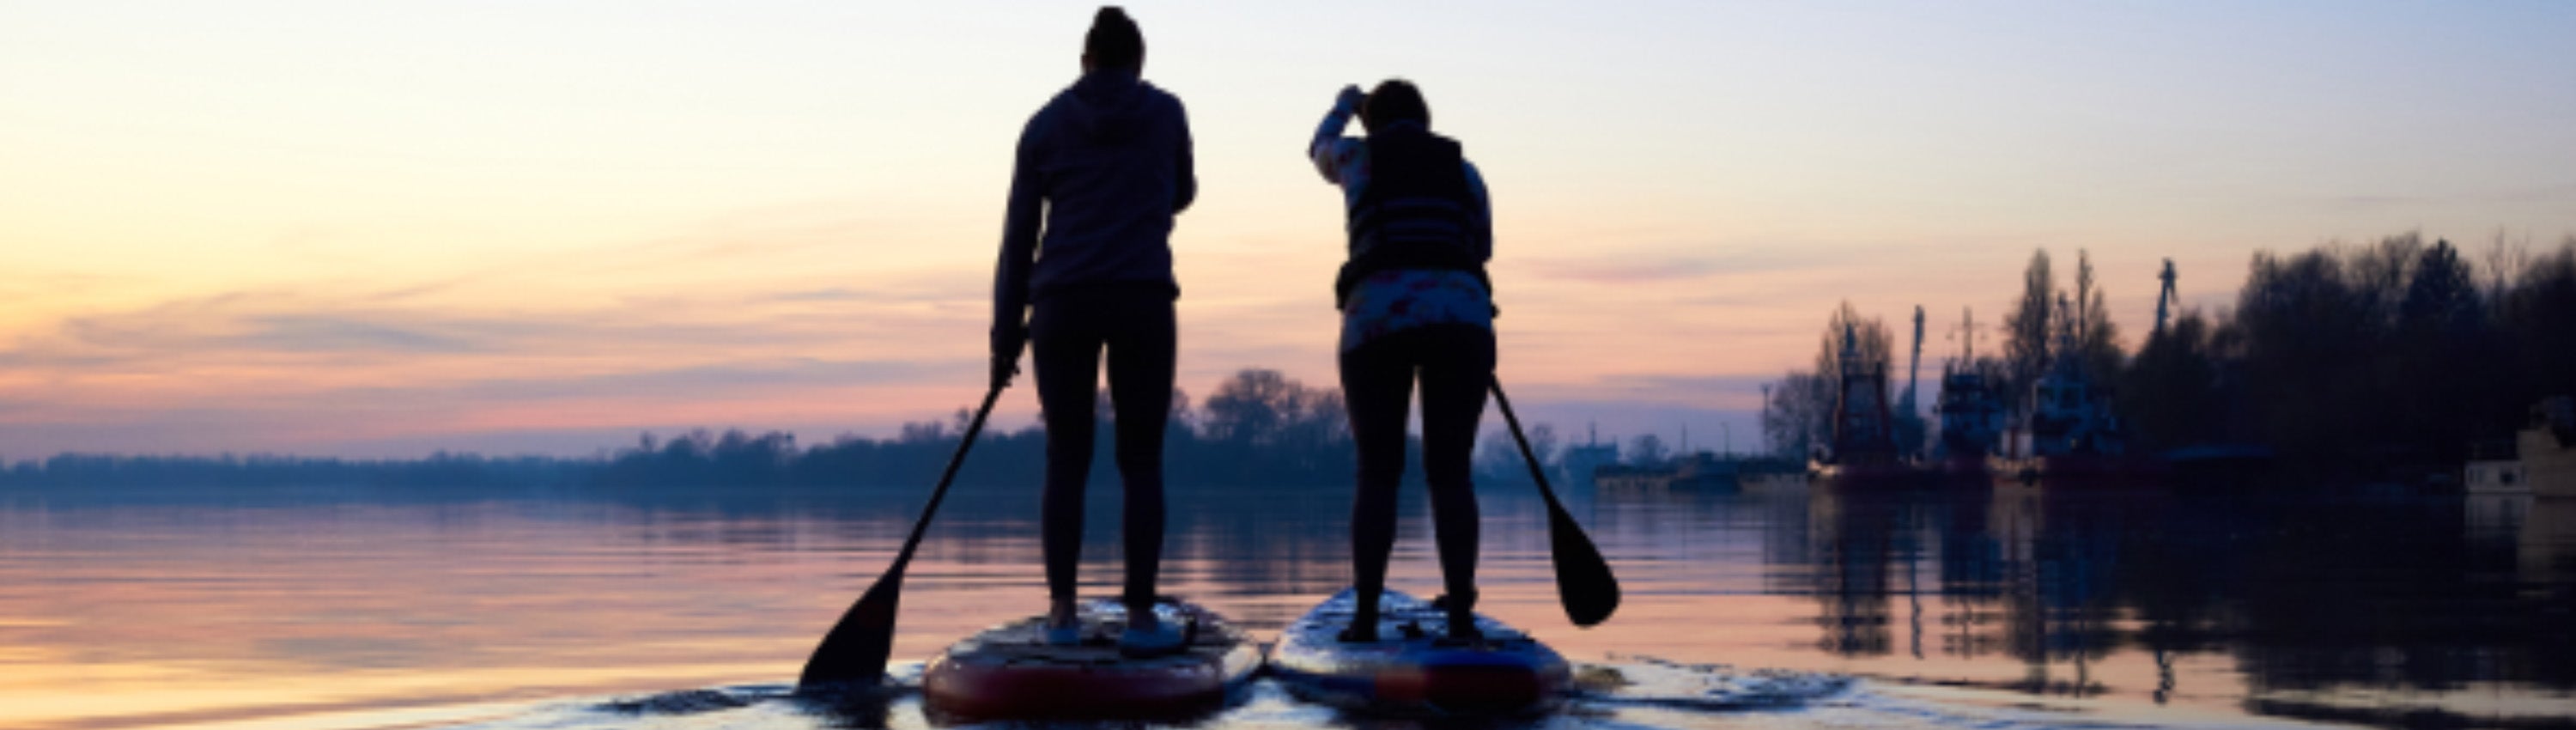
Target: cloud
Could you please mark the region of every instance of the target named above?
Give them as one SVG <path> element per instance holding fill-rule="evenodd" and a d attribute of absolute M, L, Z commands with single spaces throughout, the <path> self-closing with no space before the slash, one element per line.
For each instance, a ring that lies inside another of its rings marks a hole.
<path fill-rule="evenodd" d="M 73 312 L 0 344 L 0 398 L 20 405 L 0 413 L 10 449 L 243 450 L 378 454 L 401 445 L 515 443 L 556 452 L 589 436 L 694 426 L 796 429 L 800 434 L 876 429 L 946 413 L 980 386 L 990 269 L 975 264 L 738 271 L 696 261 L 725 237 L 704 235 L 633 247 L 636 256 L 562 257 L 416 279 L 361 278 L 362 285 L 317 282 L 204 293 L 135 306 Z M 1670 407 L 1719 412 L 1758 398 L 1758 378 L 1730 374 L 1773 370 L 1758 343 L 1789 340 L 1799 356 L 1812 346 L 1810 318 L 1779 312 L 1833 271 L 1828 260 L 1877 245 L 1712 247 L 1691 245 L 1513 262 L 1504 271 L 1507 359 L 1533 410 L 1585 402 L 1624 412 Z M 1313 263 L 1315 288 L 1277 289 L 1277 270 L 1309 263 L 1271 249 L 1199 252 L 1184 283 L 1181 387 L 1199 391 L 1243 366 L 1280 368 L 1313 385 L 1333 386 L 1338 319 L 1322 292 L 1330 262 Z M 650 259 L 655 276 L 634 280 L 599 273 Z M 1005 423 L 1029 409 L 1024 389 L 1014 396 Z"/>
<path fill-rule="evenodd" d="M 1761 386 L 1777 379 L 1777 375 L 1636 374 L 1616 374 L 1603 377 L 1596 381 L 1599 385 L 1627 392 L 1650 393 L 1733 393 L 1758 392 Z"/>
<path fill-rule="evenodd" d="M 428 390 L 430 396 L 475 399 L 563 399 L 613 396 L 698 398 L 755 391 L 798 390 L 883 385 L 912 382 L 979 364 L 981 360 L 854 360 L 798 359 L 738 362 L 674 368 L 618 372 L 584 376 L 492 378 Z"/>
<path fill-rule="evenodd" d="M 2368 211 L 2425 204 L 2432 201 L 2423 197 L 2390 195 L 2365 195 L 2336 196 L 2327 200 L 2329 207 L 2342 211 Z"/>
<path fill-rule="evenodd" d="M 983 318 L 981 308 L 956 306 L 960 298 L 935 289 L 875 289 L 839 288 L 772 293 L 675 293 L 619 299 L 605 304 L 519 309 L 443 307 L 432 303 L 388 305 L 386 292 L 331 292 L 293 288 L 246 290 L 168 300 L 148 306 L 67 317 L 0 350 L 0 369 L 51 369 L 70 373 L 141 359 L 195 361 L 304 355 L 412 358 L 423 355 L 574 355 L 666 351 L 770 350 L 870 342 L 902 344 L 924 326 L 956 328 L 960 320 Z M 886 305 L 923 305 L 891 311 Z"/>
<path fill-rule="evenodd" d="M 1690 256 L 1639 261 L 1558 260 L 1532 262 L 1531 270 L 1542 278 L 1599 284 L 1631 284 L 1697 280 L 1721 271 L 1720 261 Z"/>
<path fill-rule="evenodd" d="M 228 344 L 240 347 L 268 349 L 291 352 L 372 351 L 399 353 L 457 353 L 486 351 L 490 344 L 469 338 L 431 332 L 420 328 L 340 317 L 293 315 L 249 318 L 250 331 L 228 338 Z"/>
<path fill-rule="evenodd" d="M 7 444 L 10 458 L 29 458 L 64 450 L 163 453 L 258 451 L 413 457 L 437 448 L 578 455 L 621 444 L 639 430 L 675 431 L 695 427 L 790 428 L 819 435 L 931 416 L 951 404 L 907 401 L 902 392 L 979 373 L 980 359 L 922 360 L 839 360 L 807 358 L 740 362 L 580 374 L 534 373 L 439 383 L 379 383 L 288 392 L 229 393 L 185 403 L 102 406 L 74 391 L 52 398 L 0 399 L 0 444 Z"/>
<path fill-rule="evenodd" d="M 1629 251 L 1594 252 L 1581 256 L 1543 257 L 1498 260 L 1496 266 L 1542 279 L 1597 285 L 1625 285 L 1687 283 L 1727 277 L 1780 274 L 1838 267 L 1837 261 L 1854 256 L 1851 246 L 1828 247 L 1790 243 L 1688 243 L 1657 245 Z M 1873 244 L 1867 248 L 1894 248 Z"/>
<path fill-rule="evenodd" d="M 772 297 L 775 301 L 802 302 L 880 301 L 888 296 L 885 292 L 864 291 L 844 286 L 781 293 Z"/>
<path fill-rule="evenodd" d="M 147 452 L 244 450 L 337 451 L 332 444 L 426 443 L 469 433 L 525 433 L 551 450 L 568 440 L 539 434 L 615 432 L 700 425 L 867 427 L 927 416 L 950 404 L 915 386 L 936 380 L 981 382 L 985 310 L 978 294 L 963 297 L 944 291 L 965 278 L 916 273 L 891 286 L 652 289 L 639 296 L 577 298 L 562 304 L 505 306 L 471 296 L 460 306 L 422 286 L 340 290 L 312 285 L 233 290 L 57 318 L 0 345 L 0 442 L 22 457 L 31 449 Z"/>
<path fill-rule="evenodd" d="M 83 294 L 106 288 L 121 281 L 116 277 L 77 272 L 32 270 L 12 270 L 9 277 L 0 280 L 0 302 L 13 303 L 38 302 Z"/>
<path fill-rule="evenodd" d="M 758 297 L 763 301 L 797 303 L 858 303 L 881 304 L 922 303 L 980 303 L 987 300 L 989 277 L 977 276 L 970 281 L 956 276 L 932 276 L 927 278 L 912 277 L 902 282 L 864 288 L 845 285 L 794 290 Z"/>

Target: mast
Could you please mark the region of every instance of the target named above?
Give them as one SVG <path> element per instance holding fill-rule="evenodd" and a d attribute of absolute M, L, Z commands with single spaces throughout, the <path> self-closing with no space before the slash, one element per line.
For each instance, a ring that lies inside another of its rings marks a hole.
<path fill-rule="evenodd" d="M 2080 315 L 2073 316 L 2080 304 L 2072 303 L 2062 291 L 2058 297 L 2059 325 L 2056 329 L 2057 349 L 2050 368 L 2062 372 L 2068 368 L 2080 365 L 2082 332 Z"/>
<path fill-rule="evenodd" d="M 1963 367 L 1973 367 L 1974 360 L 1973 349 L 1973 343 L 1975 331 L 1973 323 L 1973 313 L 1972 308 L 1963 307 L 1963 342 L 1965 349 L 1963 353 Z"/>
<path fill-rule="evenodd" d="M 1763 437 L 1768 438 L 1772 431 L 1772 424 L 1774 420 L 1772 412 L 1771 384 L 1767 382 L 1761 385 L 1762 396 L 1761 407 L 1758 413 L 1758 428 Z"/>
<path fill-rule="evenodd" d="M 1909 363 L 1909 373 L 1907 390 L 1903 400 L 1902 409 L 1906 414 L 1913 414 L 1916 409 L 1917 382 L 1919 375 L 1919 366 L 1924 328 L 1925 316 L 1923 308 L 1919 304 L 1915 308 L 1913 322 L 1914 326 L 1912 347 Z"/>
<path fill-rule="evenodd" d="M 2092 279 L 2088 253 L 2079 250 L 2079 273 L 2075 298 L 2072 308 L 2062 307 L 2072 316 L 2071 339 L 2077 343 L 2085 343 L 2089 334 Z"/>
<path fill-rule="evenodd" d="M 2175 282 L 2177 277 L 2172 260 L 2168 258 L 2163 261 L 2163 267 L 2159 277 L 2162 285 L 2157 306 L 2155 327 L 2152 334 L 2159 336 L 2164 333 L 2168 316 L 2168 307 L 2176 295 Z"/>

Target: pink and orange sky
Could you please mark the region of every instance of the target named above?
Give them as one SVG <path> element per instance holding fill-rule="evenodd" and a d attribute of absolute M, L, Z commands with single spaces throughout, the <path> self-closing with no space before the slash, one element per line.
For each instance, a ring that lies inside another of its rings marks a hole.
<path fill-rule="evenodd" d="M 15 460 L 66 450 L 419 456 L 435 449 L 580 454 L 695 425 L 883 435 L 903 421 L 938 418 L 979 395 L 990 282 L 1012 142 L 1026 117 L 1072 78 L 1091 3 L 269 2 L 13 3 L 0 38 L 0 456 Z M 2576 5 L 2561 3 L 1759 3 L 1224 4 L 1132 2 L 1150 42 L 1146 75 L 1189 105 L 1203 193 L 1173 239 L 1184 293 L 1180 386 L 1197 396 L 1240 367 L 1275 367 L 1311 384 L 1331 385 L 1335 322 L 1327 291 L 1341 248 L 1339 199 L 1298 154 L 1338 87 L 1402 74 L 1423 85 L 1440 128 L 1464 140 L 1494 190 L 1504 378 L 1535 418 L 1717 444 L 1726 426 L 1746 448 L 1759 382 L 1809 361 L 1826 314 L 1841 299 L 1895 322 L 1926 306 L 1928 373 L 1963 307 L 1999 319 L 2033 250 L 2091 251 L 2130 344 L 2148 328 L 2159 260 L 2175 259 L 2189 304 L 2228 303 L 2251 254 L 2413 231 L 2482 248 L 2498 235 L 2550 246 L 2576 227 Z M 1006 397 L 1001 425 L 1030 424 L 1035 397 L 1022 387 Z"/>

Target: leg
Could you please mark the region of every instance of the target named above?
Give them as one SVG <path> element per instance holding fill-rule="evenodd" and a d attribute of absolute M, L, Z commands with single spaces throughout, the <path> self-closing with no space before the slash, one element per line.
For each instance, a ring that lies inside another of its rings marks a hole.
<path fill-rule="evenodd" d="M 1471 479 L 1472 452 L 1495 361 L 1495 343 L 1491 330 L 1465 325 L 1426 327 L 1422 374 L 1424 437 L 1423 456 L 1453 636 L 1463 638 L 1476 635 L 1470 616 L 1477 597 L 1474 577 L 1477 564 L 1480 514 Z"/>
<path fill-rule="evenodd" d="M 1115 455 L 1124 486 L 1123 541 L 1126 563 L 1124 599 L 1134 623 L 1150 625 L 1165 531 L 1165 495 L 1163 476 L 1163 441 L 1171 407 L 1176 358 L 1176 329 L 1174 309 L 1169 299 L 1158 294 L 1138 296 L 1118 308 L 1120 314 L 1108 342 L 1108 375 L 1115 422 Z"/>
<path fill-rule="evenodd" d="M 1091 313 L 1071 310 L 1069 303 L 1051 302 L 1039 306 L 1031 320 L 1032 362 L 1046 429 L 1047 464 L 1042 502 L 1042 544 L 1051 608 L 1059 622 L 1070 620 L 1076 593 L 1083 530 L 1084 494 L 1093 451 L 1095 403 L 1101 341 L 1082 321 Z"/>
<path fill-rule="evenodd" d="M 1391 335 L 1341 353 L 1340 372 L 1357 458 L 1356 487 L 1351 515 L 1351 547 L 1358 609 L 1348 639 L 1374 642 L 1378 602 L 1383 591 L 1387 566 L 1396 536 L 1397 497 L 1405 461 L 1406 428 L 1414 366 Z"/>

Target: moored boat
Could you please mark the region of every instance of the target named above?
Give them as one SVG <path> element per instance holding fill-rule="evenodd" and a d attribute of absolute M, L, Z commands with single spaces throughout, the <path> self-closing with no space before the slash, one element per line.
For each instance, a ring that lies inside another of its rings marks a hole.
<path fill-rule="evenodd" d="M 1926 486 L 1929 472 L 1907 461 L 1894 436 L 1884 366 L 1862 362 L 1855 330 L 1846 324 L 1840 358 L 1839 388 L 1834 411 L 1831 452 L 1815 464 L 1816 485 L 1849 491 L 1910 489 Z"/>

